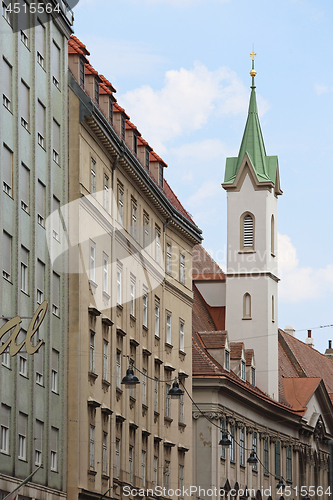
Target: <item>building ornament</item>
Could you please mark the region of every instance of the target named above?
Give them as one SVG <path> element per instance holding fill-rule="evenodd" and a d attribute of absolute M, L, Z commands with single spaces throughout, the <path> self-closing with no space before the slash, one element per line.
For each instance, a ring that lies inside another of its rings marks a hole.
<path fill-rule="evenodd" d="M 246 429 L 247 434 L 254 434 L 252 433 L 256 432 L 256 428 L 253 426 L 248 426 Z"/>

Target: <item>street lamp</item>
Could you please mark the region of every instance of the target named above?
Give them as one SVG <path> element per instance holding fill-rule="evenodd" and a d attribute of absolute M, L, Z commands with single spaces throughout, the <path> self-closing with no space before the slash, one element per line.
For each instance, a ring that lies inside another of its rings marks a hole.
<path fill-rule="evenodd" d="M 126 388 L 130 388 L 140 383 L 140 382 L 137 376 L 135 375 L 134 374 L 134 370 L 132 365 L 130 365 L 127 370 L 126 374 L 123 378 L 121 382 L 121 384 L 124 384 Z"/>
<path fill-rule="evenodd" d="M 258 459 L 257 459 L 255 451 L 253 451 L 250 453 L 250 457 L 247 459 L 247 463 L 252 464 L 256 464 L 258 463 Z"/>
<path fill-rule="evenodd" d="M 225 448 L 226 447 L 228 447 L 232 445 L 232 441 L 228 438 L 228 434 L 227 432 L 223 432 L 222 435 L 222 437 L 219 443 L 219 445 L 220 445 Z"/>
<path fill-rule="evenodd" d="M 183 395 L 184 395 L 184 391 L 181 389 L 180 388 L 178 383 L 177 380 L 175 380 L 171 389 L 169 390 L 168 394 L 171 398 L 172 399 L 176 399 Z"/>

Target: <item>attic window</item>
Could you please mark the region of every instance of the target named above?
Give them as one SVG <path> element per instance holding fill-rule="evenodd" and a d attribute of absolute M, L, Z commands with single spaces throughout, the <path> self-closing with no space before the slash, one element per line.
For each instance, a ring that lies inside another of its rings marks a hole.
<path fill-rule="evenodd" d="M 252 214 L 248 213 L 244 213 L 241 217 L 241 249 L 253 249 L 254 251 L 254 217 Z"/>
<path fill-rule="evenodd" d="M 246 379 L 246 365 L 245 361 L 241 360 L 241 378 L 244 382 Z"/>
<path fill-rule="evenodd" d="M 125 118 L 122 114 L 121 119 L 121 135 L 124 140 L 125 137 Z"/>
<path fill-rule="evenodd" d="M 225 370 L 230 371 L 230 351 L 226 349 L 225 350 L 225 367 L 224 365 Z"/>
<path fill-rule="evenodd" d="M 80 59 L 80 86 L 84 86 L 85 80 L 85 63 L 83 59 Z"/>
<path fill-rule="evenodd" d="M 253 367 L 251 367 L 251 383 L 254 388 L 255 386 L 255 368 Z"/>
<path fill-rule="evenodd" d="M 99 82 L 97 78 L 95 78 L 95 100 L 98 105 L 99 103 Z"/>
<path fill-rule="evenodd" d="M 145 162 L 147 170 L 149 170 L 149 159 L 150 153 L 148 148 L 146 148 L 145 153 Z"/>
<path fill-rule="evenodd" d="M 133 134 L 133 150 L 136 155 L 137 153 L 137 136 L 134 132 Z"/>
<path fill-rule="evenodd" d="M 109 99 L 109 120 L 112 125 L 113 123 L 113 101 L 111 97 Z"/>
<path fill-rule="evenodd" d="M 159 185 L 162 189 L 163 187 L 163 168 L 162 164 L 159 164 Z"/>

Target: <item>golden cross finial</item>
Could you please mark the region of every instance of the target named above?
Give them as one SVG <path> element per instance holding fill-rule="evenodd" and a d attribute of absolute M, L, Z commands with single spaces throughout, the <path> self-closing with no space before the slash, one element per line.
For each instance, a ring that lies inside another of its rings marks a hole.
<path fill-rule="evenodd" d="M 255 52 L 254 54 L 254 50 L 250 55 L 252 59 L 252 61 L 254 61 L 254 57 L 255 58 L 257 54 Z"/>

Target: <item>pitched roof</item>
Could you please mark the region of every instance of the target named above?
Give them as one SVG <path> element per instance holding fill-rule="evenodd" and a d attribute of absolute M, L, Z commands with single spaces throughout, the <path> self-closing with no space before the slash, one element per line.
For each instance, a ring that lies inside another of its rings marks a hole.
<path fill-rule="evenodd" d="M 73 35 L 69 38 L 68 43 L 68 52 L 69 54 L 73 54 L 77 53 L 84 57 L 85 61 L 90 62 L 86 59 L 85 55 L 90 55 L 90 53 L 86 48 L 86 46 L 75 36 Z"/>
<path fill-rule="evenodd" d="M 165 194 L 174 207 L 193 223 L 196 225 L 191 216 L 186 210 L 181 203 L 168 183 L 164 177 L 163 188 L 163 190 Z"/>
<path fill-rule="evenodd" d="M 253 357 L 254 357 L 254 350 L 252 349 L 245 349 L 245 354 L 246 366 L 251 366 Z"/>
<path fill-rule="evenodd" d="M 218 279 L 225 280 L 225 275 L 220 267 L 209 254 L 204 248 L 201 244 L 193 246 L 192 265 L 192 278 L 194 280 L 206 277 L 206 279 Z"/>
<path fill-rule="evenodd" d="M 196 332 L 198 336 L 201 340 L 203 344 L 206 349 L 224 349 L 227 337 L 227 332 L 223 331 L 207 331 L 203 332 Z"/>
<path fill-rule="evenodd" d="M 230 342 L 230 359 L 233 360 L 239 360 L 242 358 L 242 354 L 244 346 L 244 343 L 242 342 Z"/>
<path fill-rule="evenodd" d="M 192 332 L 194 333 L 199 332 L 203 332 L 212 331 L 216 330 L 215 325 L 211 316 L 201 295 L 195 285 L 193 285 L 193 295 L 194 301 L 192 311 Z"/>
<path fill-rule="evenodd" d="M 283 384 L 285 397 L 288 403 L 292 406 L 294 410 L 301 413 L 305 413 L 307 405 L 312 395 L 315 391 L 321 382 L 321 378 L 294 378 L 283 378 Z"/>
<path fill-rule="evenodd" d="M 157 153 L 152 150 L 150 153 L 149 161 L 150 160 L 152 162 L 156 161 L 159 162 L 163 163 L 164 166 L 167 167 L 167 165 L 157 154 Z"/>

